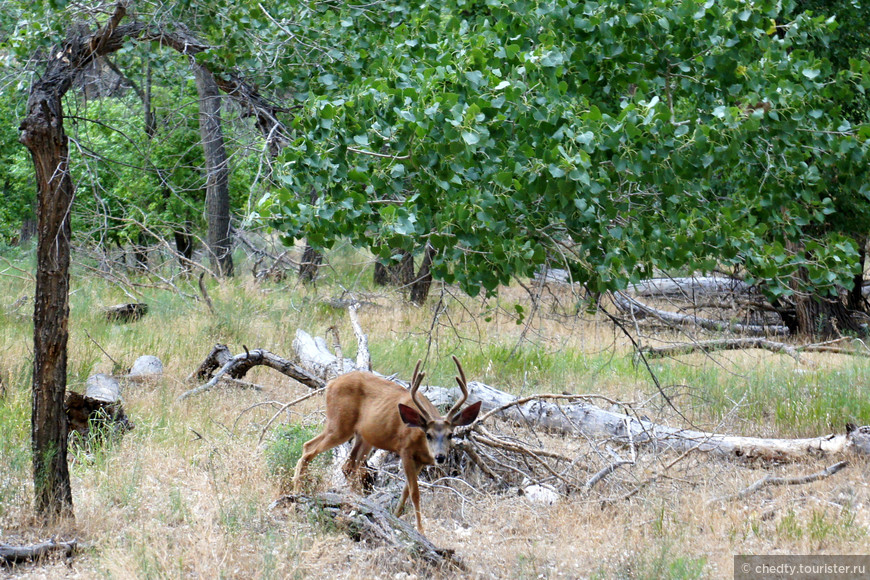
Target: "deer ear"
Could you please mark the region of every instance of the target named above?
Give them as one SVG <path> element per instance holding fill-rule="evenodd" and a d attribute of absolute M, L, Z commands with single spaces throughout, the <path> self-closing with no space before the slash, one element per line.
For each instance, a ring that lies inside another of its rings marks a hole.
<path fill-rule="evenodd" d="M 417 427 L 425 430 L 426 422 L 418 410 L 409 406 L 399 403 L 398 406 L 401 417 L 405 424 L 410 427 Z"/>
<path fill-rule="evenodd" d="M 477 418 L 481 408 L 482 401 L 479 401 L 471 405 L 470 405 L 456 415 L 455 419 L 451 421 L 452 425 L 455 427 L 469 425 Z"/>

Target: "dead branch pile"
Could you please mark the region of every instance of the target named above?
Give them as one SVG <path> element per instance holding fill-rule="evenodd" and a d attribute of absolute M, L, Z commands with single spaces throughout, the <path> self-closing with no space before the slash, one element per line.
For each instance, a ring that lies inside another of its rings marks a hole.
<path fill-rule="evenodd" d="M 410 524 L 393 515 L 385 504 L 390 498 L 374 495 L 362 498 L 347 496 L 335 493 L 323 493 L 315 496 L 287 495 L 276 500 L 270 507 L 274 509 L 292 504 L 302 505 L 309 512 L 330 520 L 356 541 L 365 541 L 386 546 L 394 550 L 406 553 L 421 562 L 438 569 L 448 568 L 457 571 L 465 571 L 466 568 L 453 550 L 438 548 Z"/>

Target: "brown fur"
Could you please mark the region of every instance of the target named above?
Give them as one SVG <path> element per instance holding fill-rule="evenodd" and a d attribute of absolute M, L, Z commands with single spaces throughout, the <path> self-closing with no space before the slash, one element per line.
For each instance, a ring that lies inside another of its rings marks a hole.
<path fill-rule="evenodd" d="M 374 448 L 395 452 L 401 458 L 407 481 L 395 514 L 400 515 L 409 494 L 414 504 L 418 530 L 423 531 L 420 508 L 417 475 L 423 466 L 435 463 L 435 456 L 444 457 L 449 450 L 452 431 L 455 426 L 472 422 L 476 417 L 480 407 L 478 403 L 467 408 L 451 421 L 442 417 L 436 407 L 424 397 L 418 396 L 415 403 L 412 393 L 397 384 L 367 372 L 355 371 L 336 378 L 328 385 L 326 393 L 326 424 L 323 432 L 304 444 L 302 456 L 297 464 L 294 479 L 294 493 L 300 493 L 306 468 L 316 455 L 342 444 L 356 436 L 353 448 L 343 470 L 350 481 L 364 483 L 367 474 L 364 468 L 366 459 Z M 412 382 L 418 386 L 422 376 L 416 372 Z M 427 440 L 427 434 L 432 438 L 432 442 Z M 400 414 L 400 406 L 406 407 Z"/>

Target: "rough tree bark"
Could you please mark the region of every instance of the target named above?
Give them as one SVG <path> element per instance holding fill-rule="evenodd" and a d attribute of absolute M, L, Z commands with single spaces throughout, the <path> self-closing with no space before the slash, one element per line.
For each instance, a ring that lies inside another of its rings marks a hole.
<path fill-rule="evenodd" d="M 864 271 L 866 260 L 866 256 L 867 236 L 855 236 L 855 240 L 859 250 L 859 256 L 858 258 L 860 267 L 858 273 L 854 275 L 852 288 L 850 290 L 847 301 L 847 307 L 852 310 L 864 312 L 866 309 L 866 302 L 863 295 L 864 275 Z"/>
<path fill-rule="evenodd" d="M 808 292 L 806 288 L 812 288 L 806 268 L 800 268 L 792 278 L 790 284 L 793 291 L 793 301 L 794 307 L 793 316 L 781 313 L 783 319 L 789 327 L 791 334 L 826 339 L 839 337 L 844 332 L 864 333 L 860 323 L 839 296 L 826 296 Z M 802 245 L 796 242 L 788 242 L 786 247 L 797 255 L 803 255 L 807 252 Z"/>
<path fill-rule="evenodd" d="M 231 237 L 228 160 L 223 137 L 221 117 L 221 98 L 219 88 L 211 71 L 201 65 L 192 63 L 199 99 L 199 125 L 206 166 L 207 179 L 206 186 L 206 210 L 208 226 L 207 242 L 213 269 L 222 276 L 231 277 L 234 271 Z"/>
<path fill-rule="evenodd" d="M 413 304 L 420 305 L 424 304 L 428 296 L 432 280 L 432 275 L 430 269 L 436 251 L 431 245 L 427 244 L 424 253 L 420 268 L 416 277 L 411 285 L 410 300 Z"/>
<path fill-rule="evenodd" d="M 316 279 L 318 270 L 323 260 L 323 255 L 309 244 L 306 243 L 300 262 L 299 271 L 299 278 L 304 283 L 313 283 Z"/>
<path fill-rule="evenodd" d="M 402 257 L 398 263 L 386 265 L 378 261 L 375 262 L 373 278 L 374 284 L 382 286 L 390 285 L 394 285 L 402 287 L 408 287 L 413 283 L 415 278 L 414 271 L 414 261 L 413 254 L 403 250 L 398 251 Z"/>
<path fill-rule="evenodd" d="M 76 75 L 100 55 L 119 48 L 119 25 L 127 10 L 120 3 L 104 28 L 92 35 L 72 34 L 60 49 L 51 50 L 45 73 L 32 87 L 27 106 L 27 114 L 20 126 L 20 140 L 31 152 L 37 180 L 37 216 L 38 222 L 37 275 L 34 320 L 34 363 L 32 417 L 32 434 L 35 511 L 45 517 L 71 515 L 73 507 L 67 459 L 68 422 L 64 409 L 66 382 L 69 303 L 68 299 L 71 225 L 70 212 L 74 197 L 74 189 L 69 172 L 68 138 L 65 132 L 62 97 L 71 87 Z"/>

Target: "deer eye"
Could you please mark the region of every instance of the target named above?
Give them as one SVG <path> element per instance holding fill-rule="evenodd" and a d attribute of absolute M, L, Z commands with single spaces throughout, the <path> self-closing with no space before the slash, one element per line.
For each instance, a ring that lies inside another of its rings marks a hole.
<path fill-rule="evenodd" d="M 448 433 L 446 436 L 446 437 L 448 440 L 452 440 L 453 436 L 453 434 L 452 433 Z"/>
<path fill-rule="evenodd" d="M 432 435 L 428 433 L 426 433 L 426 439 L 430 441 L 432 440 Z"/>

